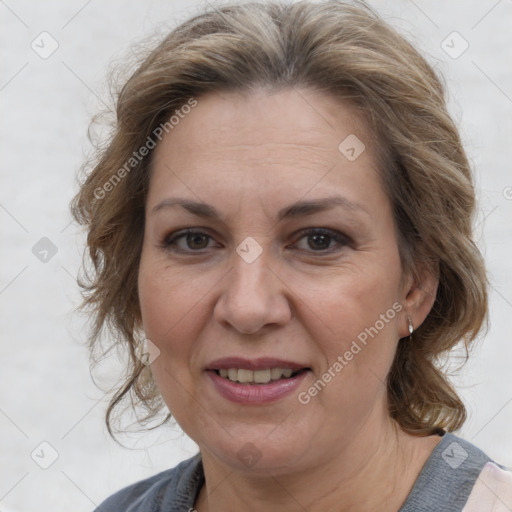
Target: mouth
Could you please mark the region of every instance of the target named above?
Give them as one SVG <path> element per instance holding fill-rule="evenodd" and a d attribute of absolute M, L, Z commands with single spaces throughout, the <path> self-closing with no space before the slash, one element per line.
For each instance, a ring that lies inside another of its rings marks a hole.
<path fill-rule="evenodd" d="M 275 401 L 291 393 L 296 389 L 311 370 L 311 368 L 294 362 L 270 358 L 263 358 L 252 360 L 240 358 L 225 358 L 211 363 L 206 369 L 216 390 L 225 398 L 233 402 L 248 404 L 263 404 Z"/>
<path fill-rule="evenodd" d="M 309 368 L 304 368 L 296 370 L 293 370 L 289 368 L 270 368 L 258 370 L 252 370 L 241 368 L 232 368 L 226 369 L 221 369 L 213 370 L 219 377 L 227 379 L 232 382 L 235 382 L 243 384 L 258 384 L 263 385 L 274 381 L 287 380 L 309 370 Z"/>

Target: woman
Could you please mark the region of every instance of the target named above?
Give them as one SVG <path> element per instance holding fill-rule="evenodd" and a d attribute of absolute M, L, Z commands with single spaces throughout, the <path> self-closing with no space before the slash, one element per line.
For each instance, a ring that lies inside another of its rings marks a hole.
<path fill-rule="evenodd" d="M 200 447 L 200 453 L 175 468 L 121 490 L 98 507 L 98 511 L 219 511 L 234 510 L 433 511 L 511 510 L 512 474 L 468 442 L 452 434 L 465 423 L 465 407 L 435 362 L 462 339 L 468 348 L 483 324 L 487 313 L 486 272 L 471 233 L 475 202 L 470 168 L 456 128 L 447 112 L 442 85 L 423 57 L 367 7 L 329 1 L 233 5 L 206 12 L 177 27 L 142 63 L 122 88 L 117 101 L 116 129 L 74 201 L 73 214 L 88 229 L 88 248 L 94 267 L 85 304 L 94 307 L 96 322 L 90 345 L 96 347 L 103 327 L 110 326 L 130 355 L 128 377 L 111 402 L 106 418 L 110 432 L 115 411 L 127 399 L 145 408 L 144 424 L 164 408 Z"/>

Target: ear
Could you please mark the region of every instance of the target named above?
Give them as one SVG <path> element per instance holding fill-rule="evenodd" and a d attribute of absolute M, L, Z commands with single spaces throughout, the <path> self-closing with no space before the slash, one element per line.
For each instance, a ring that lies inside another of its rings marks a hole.
<path fill-rule="evenodd" d="M 423 322 L 431 310 L 436 298 L 437 291 L 439 280 L 439 275 L 438 264 L 428 263 L 418 263 L 415 268 L 406 277 L 402 291 L 402 296 L 403 314 L 400 322 L 399 331 L 399 335 L 401 338 L 409 335 L 408 320 L 408 316 L 411 320 L 413 328 L 415 331 Z"/>

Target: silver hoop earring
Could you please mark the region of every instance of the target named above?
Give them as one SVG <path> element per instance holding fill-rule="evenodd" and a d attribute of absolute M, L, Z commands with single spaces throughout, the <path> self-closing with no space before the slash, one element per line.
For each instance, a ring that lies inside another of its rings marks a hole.
<path fill-rule="evenodd" d="M 409 339 L 411 342 L 412 340 L 412 335 L 414 330 L 413 327 L 412 321 L 410 317 L 411 316 L 407 316 L 408 321 Z"/>

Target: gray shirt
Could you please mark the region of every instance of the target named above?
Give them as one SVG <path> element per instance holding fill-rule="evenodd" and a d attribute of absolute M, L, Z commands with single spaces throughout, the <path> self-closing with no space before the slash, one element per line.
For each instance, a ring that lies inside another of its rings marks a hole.
<path fill-rule="evenodd" d="M 489 463 L 501 469 L 506 469 L 495 463 L 476 446 L 451 433 L 445 433 L 425 464 L 404 504 L 398 512 L 462 512 L 478 479 L 484 468 Z M 113 495 L 101 504 L 94 512 L 192 512 L 196 498 L 204 482 L 204 476 L 201 455 L 197 455 L 184 461 L 175 467 L 129 486 Z M 493 507 L 486 510 L 495 510 Z"/>

